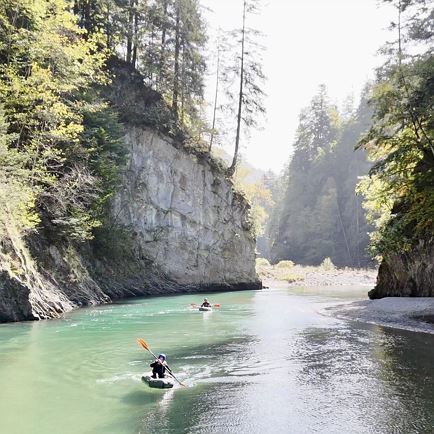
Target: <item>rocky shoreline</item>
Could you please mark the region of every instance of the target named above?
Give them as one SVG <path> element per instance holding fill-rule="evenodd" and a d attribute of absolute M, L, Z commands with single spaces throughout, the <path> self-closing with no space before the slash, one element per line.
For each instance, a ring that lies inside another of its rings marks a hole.
<path fill-rule="evenodd" d="M 434 334 L 434 297 L 388 297 L 373 300 L 367 299 L 369 290 L 376 285 L 377 269 L 341 269 L 325 270 L 320 267 L 304 267 L 296 265 L 287 268 L 284 272 L 282 267 L 268 265 L 258 267 L 258 272 L 263 281 L 265 287 L 274 289 L 295 287 L 304 288 L 329 288 L 334 291 L 344 290 L 354 288 L 356 298 L 364 295 L 359 291 L 366 286 L 366 300 L 352 301 L 324 306 L 320 309 L 322 314 L 340 319 L 415 332 Z"/>
<path fill-rule="evenodd" d="M 434 334 L 434 297 L 386 297 L 386 298 L 375 300 L 365 300 L 349 303 L 342 304 L 324 309 L 324 313 L 343 319 L 378 325 L 388 327 L 404 330 Z"/>
<path fill-rule="evenodd" d="M 377 275 L 377 269 L 352 269 L 348 268 L 328 270 L 323 270 L 319 267 L 304 267 L 295 265 L 287 273 L 283 273 L 271 265 L 267 271 L 259 267 L 258 273 L 265 287 L 305 286 L 314 287 L 341 286 L 365 286 L 369 289 L 375 286 Z"/>

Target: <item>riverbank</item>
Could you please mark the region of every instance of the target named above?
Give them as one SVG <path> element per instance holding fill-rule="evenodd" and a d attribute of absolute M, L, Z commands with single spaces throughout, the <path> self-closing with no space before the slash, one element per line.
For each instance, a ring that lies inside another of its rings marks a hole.
<path fill-rule="evenodd" d="M 434 334 L 434 297 L 388 297 L 383 299 L 348 302 L 323 308 L 320 313 L 341 319 L 377 325 L 410 331 Z M 330 264 L 318 267 L 297 265 L 289 261 L 283 261 L 275 265 L 271 265 L 260 259 L 257 263 L 257 271 L 265 287 L 272 288 L 298 287 L 315 288 L 319 287 L 336 289 L 342 286 L 342 289 L 358 287 L 366 287 L 366 291 L 375 286 L 377 273 L 377 269 L 353 269 L 349 268 L 339 269 Z"/>
<path fill-rule="evenodd" d="M 339 318 L 373 324 L 405 330 L 434 334 L 434 297 L 424 298 L 392 297 L 389 297 L 377 300 L 366 300 L 338 305 L 326 308 L 324 312 Z"/>
<path fill-rule="evenodd" d="M 340 286 L 364 286 L 372 288 L 375 286 L 377 271 L 376 269 L 335 268 L 330 262 L 316 267 L 312 266 L 304 266 L 295 264 L 290 261 L 282 261 L 275 265 L 271 265 L 263 260 L 257 260 L 257 272 L 265 287 L 307 286 L 309 287 Z"/>

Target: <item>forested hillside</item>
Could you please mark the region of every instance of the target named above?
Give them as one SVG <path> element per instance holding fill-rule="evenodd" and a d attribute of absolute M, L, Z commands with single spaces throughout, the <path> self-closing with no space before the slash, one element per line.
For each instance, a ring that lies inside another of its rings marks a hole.
<path fill-rule="evenodd" d="M 433 253 L 434 177 L 434 123 L 433 2 L 428 0 L 398 0 L 390 2 L 397 12 L 390 28 L 395 39 L 381 49 L 387 61 L 378 69 L 376 81 L 367 88 L 355 113 L 340 114 L 329 102 L 324 87 L 313 99 L 310 106 L 301 115 L 293 156 L 283 176 L 275 182 L 275 206 L 267 230 L 273 261 L 288 259 L 304 264 L 319 264 L 326 256 L 339 265 L 361 266 L 370 264 L 371 257 L 381 261 L 378 284 L 371 297 L 390 295 L 432 295 L 434 272 L 432 262 Z M 366 197 L 362 205 L 360 195 Z"/>
<path fill-rule="evenodd" d="M 115 0 L 4 0 L 0 5 L 0 319 L 43 317 L 52 316 L 74 305 L 107 301 L 111 297 L 158 291 L 165 287 L 172 290 L 179 264 L 163 261 L 155 250 L 175 232 L 178 242 L 188 244 L 196 259 L 186 258 L 178 288 L 196 285 L 236 285 L 251 282 L 258 286 L 254 268 L 252 225 L 247 201 L 235 191 L 224 164 L 211 157 L 205 135 L 210 129 L 204 120 L 204 88 L 206 30 L 198 0 L 119 1 Z M 214 243 L 214 255 L 220 256 L 236 242 L 238 251 L 246 251 L 239 273 L 225 269 L 231 261 L 214 260 L 206 277 L 200 252 L 207 250 L 212 234 L 202 235 L 205 245 L 200 245 L 201 231 L 220 225 L 220 219 L 225 219 L 227 230 L 239 234 L 232 241 L 223 237 Z M 141 214 L 122 215 L 131 204 L 122 202 L 122 208 L 113 213 L 113 199 L 127 190 L 132 203 L 141 202 Z M 138 184 L 141 171 L 146 171 L 147 179 Z M 112 278 L 112 282 L 101 290 L 104 280 Z M 140 243 L 148 243 L 146 256 Z M 173 253 L 181 246 L 175 244 L 171 246 Z M 241 127 L 233 122 L 234 131 Z M 214 212 L 204 210 L 209 205 Z"/>
<path fill-rule="evenodd" d="M 153 105 L 140 120 L 174 135 L 187 124 L 196 126 L 198 100 L 202 97 L 204 59 L 199 50 L 206 41 L 196 1 L 146 3 L 134 2 L 76 1 L 72 4 L 64 0 L 43 1 L 5 0 L 0 7 L 0 74 L 2 142 L 2 202 L 2 234 L 6 231 L 7 222 L 14 221 L 20 229 L 32 228 L 43 218 L 50 222 L 50 230 L 60 236 L 65 235 L 81 241 L 95 237 L 95 229 L 103 223 L 105 205 L 115 190 L 119 169 L 124 157 L 121 140 L 123 133 L 118 114 L 100 90 L 111 81 L 111 72 L 107 65 L 108 56 L 124 57 L 127 64 L 138 67 L 149 86 L 157 90 L 164 98 Z"/>
<path fill-rule="evenodd" d="M 348 106 L 346 113 L 340 114 L 335 106 L 330 103 L 325 87 L 321 86 L 308 107 L 301 113 L 297 136 L 294 145 L 294 153 L 283 177 L 276 182 L 275 197 L 276 204 L 267 228 L 267 233 L 271 247 L 271 257 L 274 263 L 285 258 L 301 264 L 318 265 L 328 256 L 338 266 L 366 266 L 371 262 L 366 250 L 368 242 L 368 226 L 360 197 L 356 196 L 355 189 L 360 176 L 367 174 L 370 165 L 364 152 L 354 152 L 354 146 L 370 125 L 371 110 L 367 104 L 369 88 L 365 90 L 358 109 Z"/>
<path fill-rule="evenodd" d="M 382 260 L 377 287 L 369 295 L 376 297 L 391 295 L 433 295 L 434 270 L 433 265 L 434 241 L 434 76 L 434 3 L 428 0 L 393 1 L 396 11 L 396 19 L 392 27 L 395 35 L 394 42 L 384 48 L 389 58 L 379 72 L 372 100 L 374 109 L 373 126 L 360 144 L 375 162 L 369 176 L 360 187 L 367 199 L 366 204 L 371 221 L 376 225 L 376 231 L 372 237 L 372 252 Z"/>

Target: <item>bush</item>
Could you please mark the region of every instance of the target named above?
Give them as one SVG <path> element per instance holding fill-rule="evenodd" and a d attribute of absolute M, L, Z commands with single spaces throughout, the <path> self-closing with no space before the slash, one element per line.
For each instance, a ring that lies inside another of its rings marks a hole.
<path fill-rule="evenodd" d="M 256 261 L 256 266 L 270 266 L 270 262 L 265 258 L 257 258 Z"/>
<path fill-rule="evenodd" d="M 293 261 L 287 260 L 282 260 L 284 261 L 280 261 L 276 266 L 278 268 L 291 268 L 295 265 Z"/>
<path fill-rule="evenodd" d="M 92 241 L 95 255 L 99 258 L 118 260 L 131 260 L 134 256 L 134 247 L 131 232 L 126 228 L 108 221 L 106 221 L 102 226 L 95 229 L 94 232 L 94 238 Z"/>
<path fill-rule="evenodd" d="M 332 261 L 329 257 L 326 257 L 322 262 L 320 266 L 324 271 L 330 271 L 335 270 L 336 267 L 335 266 Z"/>
<path fill-rule="evenodd" d="M 301 281 L 305 279 L 305 277 L 299 274 L 289 271 L 287 272 L 278 276 L 278 280 L 281 280 L 286 281 L 290 283 L 292 282 Z"/>

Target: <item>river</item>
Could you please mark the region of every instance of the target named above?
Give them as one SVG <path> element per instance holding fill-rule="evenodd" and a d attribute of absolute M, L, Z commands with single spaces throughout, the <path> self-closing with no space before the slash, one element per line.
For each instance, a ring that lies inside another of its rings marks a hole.
<path fill-rule="evenodd" d="M 341 320 L 325 313 L 325 308 L 345 301 L 365 299 L 366 290 L 356 288 L 351 291 L 291 288 L 208 294 L 211 302 L 220 303 L 221 308 L 212 312 L 200 312 L 190 308 L 190 303 L 201 301 L 202 295 L 185 295 L 137 299 L 76 311 L 59 320 L 0 325 L 0 432 L 5 434 L 194 433 L 340 433 L 434 433 L 434 335 L 402 331 L 372 325 Z M 139 380 L 153 358 L 135 343 L 138 337 L 144 338 L 154 352 L 165 352 L 172 369 L 189 388 L 177 387 L 167 391 L 150 389 Z"/>

